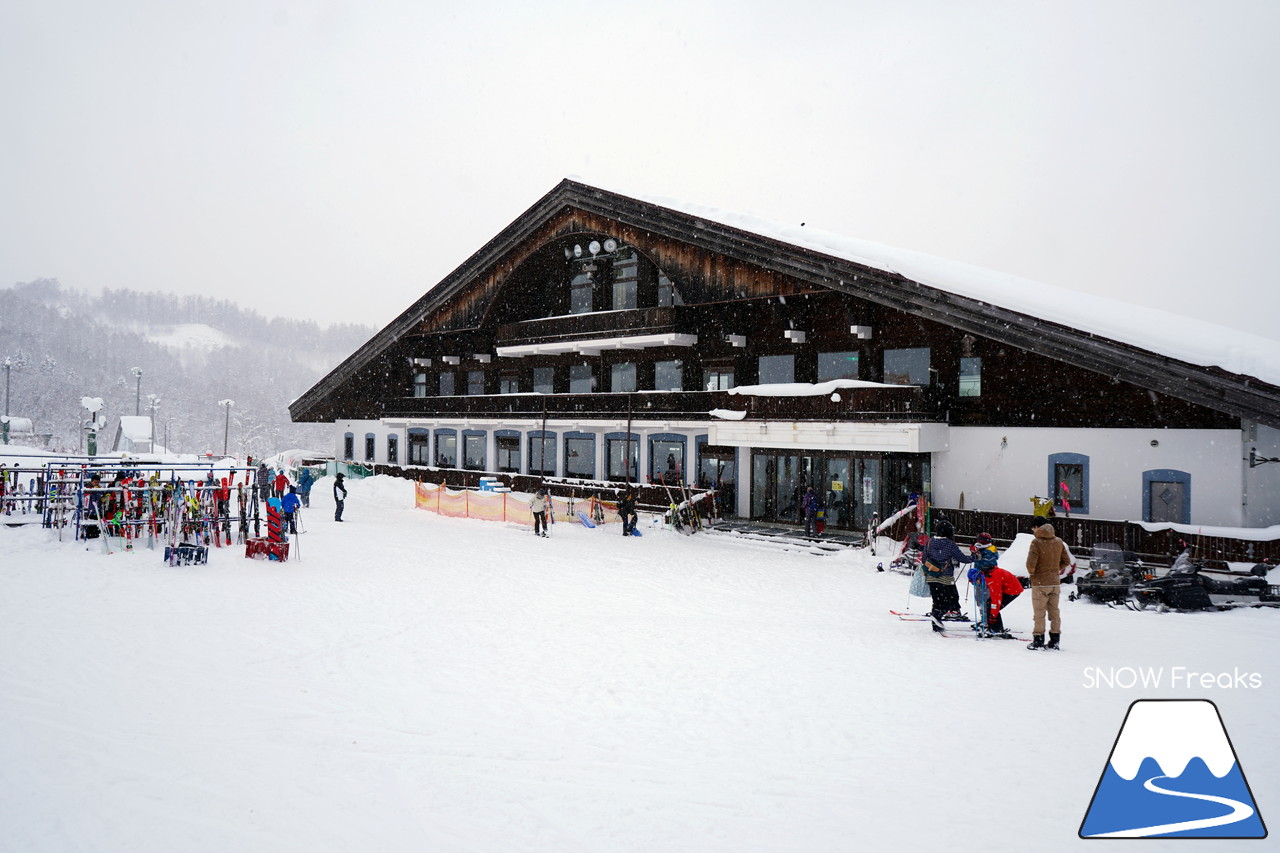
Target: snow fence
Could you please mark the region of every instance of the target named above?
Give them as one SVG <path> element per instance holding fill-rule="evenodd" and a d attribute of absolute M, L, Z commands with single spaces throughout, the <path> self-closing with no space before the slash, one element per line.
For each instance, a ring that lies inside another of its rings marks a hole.
<path fill-rule="evenodd" d="M 455 491 L 439 484 L 416 482 L 415 487 L 415 507 L 449 517 L 472 518 L 490 521 L 509 522 L 532 526 L 533 520 L 529 497 L 507 492 L 502 493 L 462 489 Z M 550 500 L 554 521 L 580 522 L 579 512 L 584 513 L 596 524 L 620 522 L 616 503 L 592 497 L 579 500 L 551 495 Z"/>

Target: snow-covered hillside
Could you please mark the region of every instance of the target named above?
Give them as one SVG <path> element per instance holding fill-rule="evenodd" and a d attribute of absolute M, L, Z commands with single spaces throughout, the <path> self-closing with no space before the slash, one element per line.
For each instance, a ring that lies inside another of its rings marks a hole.
<path fill-rule="evenodd" d="M 903 575 L 875 571 L 878 558 L 860 550 L 822 557 L 766 550 L 711 535 L 684 537 L 651 527 L 638 539 L 562 523 L 544 540 L 517 526 L 441 517 L 414 508 L 410 482 L 375 478 L 351 483 L 344 524 L 333 523 L 328 481 L 317 484 L 297 557 L 284 564 L 244 560 L 242 548 L 214 550 L 208 566 L 168 568 L 155 550 L 105 555 L 98 543 L 59 542 L 39 527 L 0 528 L 0 820 L 4 849 L 34 853 L 457 851 L 631 851 L 1064 850 L 1080 844 L 1076 834 L 1130 703 L 1137 698 L 1208 698 L 1216 701 L 1264 819 L 1280 804 L 1280 746 L 1273 723 L 1280 612 L 1251 610 L 1191 615 L 1140 613 L 1064 601 L 1063 652 L 1028 652 L 1020 642 L 935 638 L 924 622 L 899 621 L 888 609 L 921 608 Z M 1259 688 L 1170 684 L 1175 666 L 1195 673 L 1260 673 Z M 1127 669 L 1161 674 L 1162 686 L 1103 686 L 1096 674 Z M 1017 631 L 1030 627 L 1026 596 L 1012 604 L 1005 621 Z M 1143 849 L 1182 849 L 1158 840 Z"/>

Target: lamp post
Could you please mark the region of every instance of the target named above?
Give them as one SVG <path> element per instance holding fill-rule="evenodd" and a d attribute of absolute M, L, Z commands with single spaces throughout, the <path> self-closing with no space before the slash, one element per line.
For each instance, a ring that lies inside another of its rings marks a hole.
<path fill-rule="evenodd" d="M 136 402 L 135 411 L 135 416 L 140 416 L 140 387 L 143 371 L 138 367 L 133 367 L 130 372 L 137 378 Z"/>
<path fill-rule="evenodd" d="M 164 440 L 164 446 L 166 453 L 170 453 L 169 446 L 169 424 L 177 418 L 175 416 L 171 416 L 165 419 Z"/>
<path fill-rule="evenodd" d="M 225 458 L 228 453 L 229 421 L 230 410 L 234 405 L 234 401 L 229 399 L 219 401 L 219 405 L 226 407 L 226 414 L 224 428 L 224 450 L 223 454 Z"/>

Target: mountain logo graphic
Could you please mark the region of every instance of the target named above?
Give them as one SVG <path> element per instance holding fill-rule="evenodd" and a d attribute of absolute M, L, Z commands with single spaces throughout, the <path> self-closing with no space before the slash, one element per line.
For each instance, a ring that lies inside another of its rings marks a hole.
<path fill-rule="evenodd" d="M 1265 838 L 1268 834 L 1215 703 L 1207 700 L 1136 700 L 1130 706 L 1079 831 L 1080 838 Z"/>

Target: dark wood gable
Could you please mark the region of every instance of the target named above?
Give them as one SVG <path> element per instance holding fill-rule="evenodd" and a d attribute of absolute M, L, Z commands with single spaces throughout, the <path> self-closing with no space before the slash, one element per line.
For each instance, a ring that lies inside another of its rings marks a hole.
<path fill-rule="evenodd" d="M 648 267 L 664 272 L 675 283 L 685 304 L 707 306 L 730 332 L 737 316 L 744 325 L 774 322 L 766 313 L 747 307 L 771 297 L 789 299 L 787 316 L 810 324 L 847 325 L 887 309 L 902 322 L 910 316 L 956 340 L 966 334 L 1003 344 L 1006 352 L 1021 351 L 1033 364 L 1044 359 L 1100 377 L 1093 387 L 1109 382 L 1149 396 L 1155 409 L 1172 410 L 1164 398 L 1280 427 L 1280 388 L 1215 368 L 1205 368 L 915 282 L 910 279 L 566 179 L 294 403 L 289 409 L 295 421 L 327 421 L 342 417 L 375 418 L 382 414 L 379 401 L 403 394 L 403 365 L 416 354 L 414 342 L 448 337 L 452 346 L 478 353 L 515 334 L 547 330 L 537 317 L 554 317 L 562 290 L 558 284 L 566 248 L 612 238 L 639 251 Z M 621 319 L 641 324 L 664 321 L 651 313 Z M 699 341 L 699 351 L 715 353 L 723 341 Z M 571 327 L 590 332 L 590 320 L 581 315 Z"/>

